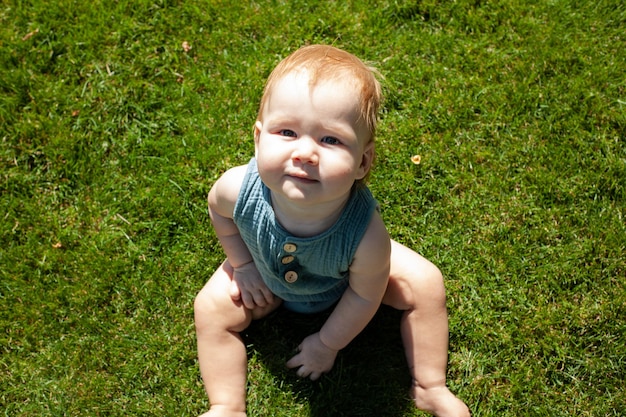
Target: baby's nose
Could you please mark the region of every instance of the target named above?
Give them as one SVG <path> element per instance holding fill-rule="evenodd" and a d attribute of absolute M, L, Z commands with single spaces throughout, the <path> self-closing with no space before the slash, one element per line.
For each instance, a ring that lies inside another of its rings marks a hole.
<path fill-rule="evenodd" d="M 296 146 L 293 153 L 293 159 L 302 162 L 300 163 L 317 164 L 319 160 L 319 157 L 317 151 L 317 145 L 315 140 L 309 137 L 300 137 L 296 142 Z"/>

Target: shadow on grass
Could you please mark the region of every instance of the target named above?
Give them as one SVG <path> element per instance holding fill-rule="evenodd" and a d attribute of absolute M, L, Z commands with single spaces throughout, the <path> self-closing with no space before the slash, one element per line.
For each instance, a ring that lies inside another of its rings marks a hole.
<path fill-rule="evenodd" d="M 298 378 L 293 370 L 286 369 L 285 362 L 295 354 L 295 349 L 305 337 L 319 330 L 329 314 L 305 315 L 293 313 L 281 308 L 269 317 L 255 322 L 242 334 L 250 355 L 254 355 L 281 384 L 286 389 L 291 389 L 295 397 L 307 402 L 311 417 L 360 416 L 393 416 L 412 415 L 413 406 L 408 394 L 410 379 L 402 345 L 399 326 L 402 312 L 383 305 L 368 326 L 350 345 L 340 352 L 333 370 L 316 382 Z M 253 380 L 250 389 L 255 390 Z"/>

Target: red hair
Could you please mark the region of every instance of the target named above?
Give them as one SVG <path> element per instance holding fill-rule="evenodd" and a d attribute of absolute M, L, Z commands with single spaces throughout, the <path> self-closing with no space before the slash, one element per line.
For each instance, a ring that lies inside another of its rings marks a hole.
<path fill-rule="evenodd" d="M 319 82 L 327 81 L 346 80 L 353 83 L 359 93 L 360 113 L 361 118 L 367 127 L 370 136 L 368 142 L 374 140 L 377 122 L 377 117 L 382 95 L 380 83 L 377 79 L 378 73 L 374 68 L 367 65 L 354 55 L 335 47 L 324 45 L 310 45 L 299 49 L 280 62 L 268 77 L 261 100 L 257 118 L 262 122 L 263 111 L 275 84 L 288 74 L 293 72 L 302 71 L 307 73 L 311 85 L 315 86 Z"/>

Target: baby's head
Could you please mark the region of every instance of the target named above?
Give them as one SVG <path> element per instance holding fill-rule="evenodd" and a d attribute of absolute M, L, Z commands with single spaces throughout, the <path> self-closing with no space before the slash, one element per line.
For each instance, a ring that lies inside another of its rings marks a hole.
<path fill-rule="evenodd" d="M 374 140 L 376 130 L 378 110 L 381 102 L 381 86 L 376 77 L 377 71 L 363 63 L 359 58 L 343 50 L 328 45 L 309 45 L 296 51 L 280 62 L 272 72 L 267 80 L 261 101 L 257 119 L 263 122 L 263 112 L 275 85 L 284 77 L 295 72 L 306 72 L 310 83 L 312 87 L 326 81 L 352 83 L 359 98 L 360 107 L 359 111 L 361 120 L 365 125 L 369 134 L 367 138 L 363 138 L 366 144 Z"/>

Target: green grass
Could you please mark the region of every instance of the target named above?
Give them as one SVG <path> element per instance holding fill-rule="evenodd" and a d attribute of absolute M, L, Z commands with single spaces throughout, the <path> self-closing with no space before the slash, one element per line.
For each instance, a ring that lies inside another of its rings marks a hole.
<path fill-rule="evenodd" d="M 386 100 L 378 140 L 378 159 L 370 181 L 392 235 L 438 264 L 447 278 L 451 334 L 449 384 L 477 416 L 617 416 L 626 413 L 623 385 L 626 378 L 626 34 L 626 8 L 621 1 L 520 1 L 310 2 L 126 1 L 7 1 L 0 2 L 0 408 L 6 416 L 151 415 L 198 415 L 209 407 L 197 369 L 192 310 L 193 298 L 223 257 L 207 216 L 205 198 L 212 183 L 226 168 L 246 162 L 253 152 L 251 131 L 264 80 L 279 59 L 305 43 L 332 43 L 376 64 L 385 77 Z M 342 353 L 333 372 L 317 383 L 299 380 L 282 365 L 301 337 L 323 321 L 282 314 L 254 324 L 246 334 L 250 355 L 250 416 L 417 416 L 406 397 L 408 383 L 395 312 L 384 308 L 364 333 Z M 421 165 L 410 163 L 413 154 L 421 154 Z M 193 48 L 184 52 L 183 40 Z"/>

